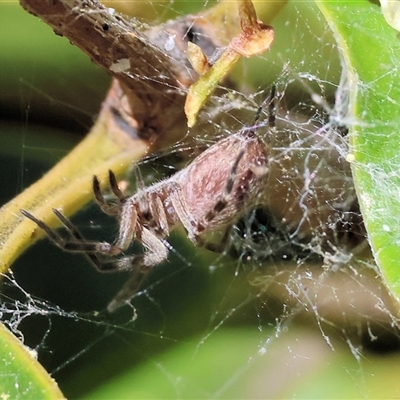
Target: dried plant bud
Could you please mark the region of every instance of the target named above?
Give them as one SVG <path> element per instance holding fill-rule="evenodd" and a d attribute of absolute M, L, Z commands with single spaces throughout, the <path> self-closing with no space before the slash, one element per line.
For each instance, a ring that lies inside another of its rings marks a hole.
<path fill-rule="evenodd" d="M 239 5 L 239 9 L 242 31 L 235 37 L 234 37 L 220 57 L 207 72 L 202 75 L 195 83 L 190 86 L 185 103 L 185 113 L 187 117 L 189 127 L 193 127 L 196 122 L 197 116 L 200 110 L 214 90 L 221 79 L 227 75 L 241 56 L 249 57 L 261 54 L 267 50 L 273 42 L 274 36 L 273 27 L 260 23 L 257 19 L 256 13 L 253 5 L 250 0 L 242 0 Z"/>

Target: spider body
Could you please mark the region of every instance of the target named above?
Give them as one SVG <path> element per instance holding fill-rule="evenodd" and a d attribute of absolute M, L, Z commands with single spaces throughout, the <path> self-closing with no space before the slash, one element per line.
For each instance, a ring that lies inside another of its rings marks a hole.
<path fill-rule="evenodd" d="M 108 311 L 113 311 L 131 298 L 137 290 L 141 280 L 150 268 L 167 259 L 169 246 L 165 239 L 177 225 L 182 224 L 186 231 L 189 239 L 196 245 L 203 245 L 211 250 L 216 250 L 215 245 L 205 243 L 204 237 L 211 233 L 225 230 L 240 218 L 244 212 L 254 208 L 260 200 L 264 187 L 268 161 L 268 151 L 266 145 L 257 134 L 255 128 L 243 128 L 239 132 L 219 141 L 195 158 L 188 166 L 171 177 L 146 188 L 139 188 L 135 194 L 126 197 L 119 188 L 114 174 L 109 170 L 109 180 L 111 189 L 118 202 L 110 203 L 106 202 L 102 194 L 98 178 L 93 176 L 93 190 L 96 200 L 103 212 L 115 216 L 119 223 L 119 233 L 115 243 L 86 241 L 68 219 L 57 210 L 53 210 L 71 236 L 65 239 L 57 232 L 25 210 L 21 210 L 22 214 L 37 224 L 57 246 L 67 251 L 83 253 L 100 272 L 111 272 L 127 270 L 133 270 L 133 276 L 108 306 Z M 144 253 L 117 257 L 129 247 L 134 240 L 140 242 L 145 249 Z M 270 127 L 272 131 L 274 121 L 270 116 Z"/>
<path fill-rule="evenodd" d="M 252 131 L 244 130 L 220 141 L 198 156 L 191 164 L 168 179 L 159 182 L 130 196 L 124 196 L 118 187 L 113 172 L 109 173 L 110 186 L 118 201 L 112 205 L 105 202 L 97 176 L 93 180 L 93 190 L 97 201 L 104 212 L 116 216 L 119 222 L 119 234 L 115 244 L 104 242 L 87 242 L 76 229 L 58 210 L 53 210 L 72 237 L 67 240 L 24 209 L 22 213 L 44 230 L 55 244 L 67 251 L 84 253 L 100 272 L 111 272 L 125 270 L 134 270 L 133 277 L 110 304 L 108 310 L 113 311 L 133 296 L 142 278 L 150 268 L 165 260 L 168 255 L 168 248 L 164 240 L 178 224 L 182 224 L 186 230 L 189 238 L 195 245 L 204 245 L 202 236 L 225 229 L 238 220 L 246 210 L 253 208 L 258 202 L 264 186 L 268 157 L 265 145 Z M 128 248 L 134 240 L 140 241 L 145 248 L 145 254 L 113 258 Z M 109 260 L 101 260 L 102 255 L 110 256 Z M 210 249 L 214 247 L 205 245 Z"/>
<path fill-rule="evenodd" d="M 194 162 L 171 178 L 171 182 L 176 182 L 180 187 L 180 192 L 186 203 L 185 208 L 185 217 L 180 215 L 180 220 L 188 232 L 189 238 L 195 243 L 200 235 L 220 230 L 236 221 L 246 209 L 254 207 L 258 200 L 265 182 L 264 174 L 260 171 L 267 168 L 267 152 L 265 146 L 255 134 L 240 132 L 221 141 L 204 152 L 196 158 Z"/>
<path fill-rule="evenodd" d="M 166 238 L 174 227 L 181 223 L 186 230 L 189 238 L 196 246 L 202 242 L 201 235 L 222 230 L 237 220 L 248 207 L 254 207 L 264 184 L 263 174 L 256 171 L 266 166 L 267 158 L 265 148 L 257 138 L 239 133 L 221 141 L 204 152 L 188 166 L 170 178 L 155 184 L 146 189 L 140 190 L 135 194 L 122 200 L 118 215 L 120 223 L 120 233 L 116 244 L 108 248 L 107 246 L 99 252 L 114 254 L 126 249 L 134 239 L 141 241 L 147 250 L 143 258 L 143 264 L 149 266 L 157 264 L 167 257 L 167 249 L 160 239 Z"/>

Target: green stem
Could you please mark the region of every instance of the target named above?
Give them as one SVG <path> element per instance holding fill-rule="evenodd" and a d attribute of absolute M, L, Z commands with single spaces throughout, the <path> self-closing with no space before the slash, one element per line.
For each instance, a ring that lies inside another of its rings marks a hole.
<path fill-rule="evenodd" d="M 13 261 L 30 245 L 44 234 L 32 221 L 23 218 L 19 209 L 25 209 L 51 226 L 56 226 L 58 222 L 52 211 L 53 207 L 59 209 L 67 216 L 71 215 L 93 198 L 91 183 L 93 175 L 98 175 L 104 185 L 108 183 L 106 178 L 108 170 L 112 169 L 117 176 L 123 175 L 131 164 L 139 160 L 149 150 L 146 142 L 138 138 L 134 139 L 116 125 L 107 100 L 96 123 L 83 141 L 52 169 L 38 181 L 32 185 L 0 209 L 0 272 L 6 272 Z"/>

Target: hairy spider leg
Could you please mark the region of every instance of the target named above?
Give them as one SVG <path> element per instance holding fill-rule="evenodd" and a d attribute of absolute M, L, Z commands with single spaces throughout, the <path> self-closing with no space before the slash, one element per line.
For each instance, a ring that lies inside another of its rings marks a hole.
<path fill-rule="evenodd" d="M 136 185 L 136 197 L 142 219 L 144 221 L 152 228 L 156 228 L 158 224 L 157 221 L 162 221 L 160 228 L 157 233 L 163 235 L 170 234 L 167 226 L 167 220 L 162 203 L 160 199 L 157 195 L 149 195 L 146 190 L 142 174 L 138 165 L 135 165 L 134 169 Z M 156 218 L 158 216 L 161 218 Z"/>
<path fill-rule="evenodd" d="M 272 85 L 270 94 L 268 98 L 263 101 L 259 108 L 260 111 L 258 111 L 255 117 L 255 121 L 254 125 L 257 125 L 256 124 L 260 118 L 261 112 L 263 108 L 264 108 L 266 103 L 268 103 L 268 127 L 270 130 L 270 136 L 275 132 L 276 126 L 276 118 L 275 105 L 276 89 L 275 85 Z"/>
<path fill-rule="evenodd" d="M 119 260 L 104 262 L 94 253 L 83 251 L 84 257 L 94 266 L 96 270 L 102 273 L 112 273 L 127 270 L 131 270 L 133 265 L 137 264 L 139 267 L 132 272 L 131 276 L 122 288 L 112 300 L 107 307 L 108 312 L 113 312 L 125 302 L 131 299 L 134 294 L 138 291 L 141 282 L 148 272 L 150 267 L 142 264 L 144 255 L 138 255 L 126 257 Z M 67 242 L 64 238 L 42 221 L 38 219 L 24 209 L 20 212 L 26 217 L 30 219 L 40 227 L 47 234 L 51 241 L 63 250 L 73 251 L 65 246 Z M 57 210 L 53 209 L 54 213 L 59 219 L 70 235 L 80 243 L 86 240 L 67 218 Z"/>
<path fill-rule="evenodd" d="M 71 252 L 82 253 L 100 273 L 112 273 L 131 269 L 134 263 L 140 263 L 143 259 L 143 255 L 141 254 L 110 261 L 101 260 L 97 255 L 97 253 L 101 253 L 98 249 L 99 245 L 111 246 L 105 242 L 90 242 L 85 240 L 85 239 L 69 220 L 59 211 L 53 208 L 53 211 L 62 224 L 66 229 L 72 239 L 63 237 L 55 230 L 51 228 L 46 224 L 32 215 L 32 214 L 25 210 L 21 209 L 21 213 L 26 217 L 38 225 L 48 236 L 53 243 L 63 250 Z"/>
<path fill-rule="evenodd" d="M 115 176 L 112 171 L 109 171 L 109 178 L 111 189 L 115 195 L 120 201 L 118 210 L 119 222 L 120 227 L 118 237 L 114 245 L 103 242 L 96 251 L 107 254 L 114 255 L 128 248 L 134 239 L 138 238 L 146 249 L 152 249 L 139 257 L 144 266 L 152 266 L 157 264 L 167 258 L 168 251 L 157 236 L 165 237 L 169 235 L 169 231 L 167 218 L 164 207 L 161 200 L 156 193 L 148 193 L 143 187 L 141 174 L 139 169 L 135 167 L 137 186 L 140 188 L 135 196 L 124 196 L 118 187 Z M 124 263 L 123 269 L 129 268 L 129 263 L 137 262 L 139 256 L 121 258 L 118 262 L 120 264 Z M 113 249 L 120 249 L 114 253 Z M 144 222 L 147 226 L 142 226 Z M 138 214 L 140 212 L 140 221 Z"/>
<path fill-rule="evenodd" d="M 276 115 L 275 108 L 276 86 L 272 84 L 270 95 L 261 103 L 257 109 L 253 123 L 251 127 L 244 128 L 242 132 L 249 134 L 255 134 L 260 125 L 258 125 L 258 121 L 260 120 L 262 111 L 267 106 L 267 112 L 268 120 L 267 125 L 269 129 L 268 137 L 273 136 L 276 130 Z M 265 138 L 261 138 L 259 139 L 265 140 Z"/>
<path fill-rule="evenodd" d="M 110 170 L 109 177 L 111 189 L 120 202 L 119 204 L 110 206 L 104 200 L 97 177 L 93 179 L 95 195 L 102 210 L 109 214 L 110 207 L 118 209 L 120 228 L 116 243 L 86 241 L 83 237 L 73 226 L 70 221 L 57 210 L 53 210 L 73 239 L 66 240 L 44 223 L 25 210 L 23 214 L 38 224 L 38 226 L 46 232 L 54 243 L 64 250 L 79 253 L 89 253 L 88 257 L 99 271 L 118 271 L 130 269 L 136 264 L 142 264 L 146 267 L 155 265 L 167 258 L 168 250 L 156 235 L 145 227 L 138 224 L 138 218 L 135 200 L 131 197 L 125 197 L 119 189 L 114 175 Z M 140 212 L 144 208 L 146 213 L 143 217 L 153 229 L 158 226 L 157 233 L 164 237 L 169 234 L 167 218 L 161 201 L 156 194 L 149 194 L 145 192 L 140 194 Z M 113 261 L 103 261 L 96 254 L 111 256 L 117 255 L 126 250 L 138 235 L 143 246 L 151 251 L 144 254 L 122 257 Z M 154 221 L 154 216 L 160 221 L 159 226 Z M 112 215 L 117 214 L 113 211 Z"/>
<path fill-rule="evenodd" d="M 109 179 L 110 187 L 113 193 L 117 198 L 120 202 L 120 203 L 124 203 L 126 199 L 126 196 L 123 194 L 118 185 L 117 180 L 114 173 L 110 170 L 108 171 L 109 175 Z"/>
<path fill-rule="evenodd" d="M 93 176 L 92 186 L 94 195 L 95 195 L 95 199 L 101 210 L 106 214 L 115 216 L 119 214 L 119 210 L 121 205 L 126 201 L 126 195 L 125 197 L 120 189 L 119 189 L 116 178 L 113 172 L 109 169 L 109 179 L 110 187 L 113 193 L 119 202 L 115 203 L 108 203 L 105 199 L 103 195 L 100 187 L 100 183 L 97 176 Z"/>
<path fill-rule="evenodd" d="M 120 271 L 131 270 L 136 263 L 138 267 L 133 271 L 132 278 L 129 279 L 128 283 L 132 282 L 136 282 L 137 286 L 138 286 L 143 277 L 146 275 L 150 267 L 154 265 L 154 262 L 146 263 L 146 255 L 141 255 L 125 256 L 119 259 L 110 261 L 103 261 L 94 253 L 84 250 L 83 251 L 84 255 L 91 261 L 100 272 L 116 272 Z M 80 245 L 85 239 L 68 219 L 56 209 L 53 209 L 54 213 L 60 220 L 71 236 L 79 241 L 77 244 Z M 145 245 L 149 240 L 147 230 L 143 234 L 142 240 Z M 64 245 L 64 250 L 73 251 L 68 245 L 72 246 L 72 242 L 66 242 Z M 162 254 L 156 258 L 155 263 L 161 262 L 167 255 Z M 125 286 L 124 284 L 123 291 Z"/>

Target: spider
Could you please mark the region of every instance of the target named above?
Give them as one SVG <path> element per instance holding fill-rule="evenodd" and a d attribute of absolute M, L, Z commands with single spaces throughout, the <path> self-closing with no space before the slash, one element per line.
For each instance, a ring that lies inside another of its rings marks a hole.
<path fill-rule="evenodd" d="M 214 232 L 226 230 L 224 237 L 232 225 L 243 215 L 246 210 L 254 208 L 258 203 L 265 184 L 265 176 L 268 170 L 268 151 L 266 145 L 256 132 L 257 128 L 256 124 L 260 116 L 264 103 L 268 103 L 268 123 L 270 135 L 275 128 L 274 100 L 275 90 L 273 86 L 270 96 L 259 106 L 253 127 L 244 127 L 238 132 L 218 142 L 203 152 L 186 167 L 169 178 L 145 188 L 139 187 L 134 195 L 124 195 L 118 186 L 115 175 L 109 170 L 109 185 L 116 199 L 114 204 L 106 202 L 100 188 L 100 183 L 97 177 L 93 176 L 93 190 L 95 199 L 103 212 L 116 217 L 119 223 L 119 233 L 115 243 L 86 241 L 72 223 L 59 211 L 54 208 L 54 212 L 70 236 L 65 238 L 26 210 L 21 210 L 22 214 L 31 220 L 46 233 L 52 242 L 65 251 L 83 253 L 98 271 L 105 273 L 132 270 L 132 276 L 109 304 L 108 311 L 112 312 L 130 300 L 137 291 L 141 280 L 151 268 L 167 258 L 169 246 L 165 239 L 173 228 L 179 224 L 183 225 L 190 240 L 197 246 L 202 246 L 215 251 L 216 246 L 203 240 L 204 236 Z M 145 249 L 143 254 L 139 254 L 116 257 L 128 248 L 134 240 L 140 242 Z"/>

